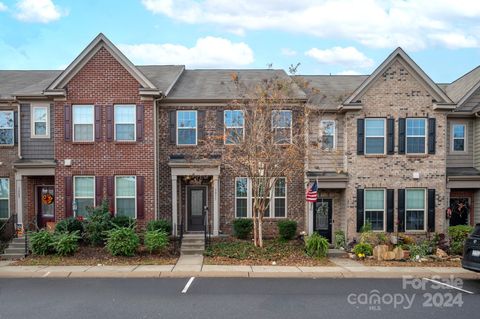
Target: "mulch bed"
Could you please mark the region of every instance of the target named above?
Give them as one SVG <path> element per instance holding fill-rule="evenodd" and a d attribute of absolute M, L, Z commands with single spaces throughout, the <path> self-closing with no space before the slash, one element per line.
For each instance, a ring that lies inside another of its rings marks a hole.
<path fill-rule="evenodd" d="M 379 261 L 371 259 L 366 259 L 361 261 L 365 266 L 369 266 L 392 267 L 461 267 L 461 262 L 452 260 L 438 261 L 433 261 L 435 260 L 429 261 L 420 262 L 408 261 Z"/>
<path fill-rule="evenodd" d="M 318 259 L 307 256 L 304 251 L 304 245 L 302 241 L 295 240 L 284 242 L 276 240 L 264 240 L 264 248 L 255 247 L 251 241 L 246 241 L 229 238 L 227 239 L 212 239 L 212 243 L 205 253 L 204 264 L 217 265 L 267 265 L 296 266 L 336 266 L 326 258 Z"/>
<path fill-rule="evenodd" d="M 30 255 L 23 259 L 15 262 L 13 265 L 33 266 L 36 265 L 59 266 L 65 266 L 82 265 L 86 266 L 109 265 L 163 265 L 167 264 L 171 265 L 176 263 L 179 254 L 175 252 L 172 242 L 169 247 L 160 253 L 149 254 L 142 246 L 134 257 L 111 256 L 105 248 L 101 247 L 95 247 L 83 245 L 79 247 L 79 250 L 72 256 L 62 257 L 53 255 L 43 256 L 38 256 Z"/>

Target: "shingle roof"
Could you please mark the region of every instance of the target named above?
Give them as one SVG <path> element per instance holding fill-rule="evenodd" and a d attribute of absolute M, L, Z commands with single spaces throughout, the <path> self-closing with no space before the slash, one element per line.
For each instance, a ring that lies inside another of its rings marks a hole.
<path fill-rule="evenodd" d="M 183 71 L 185 67 L 182 65 L 142 65 L 140 66 L 136 66 L 163 94 L 167 94 Z"/>
<path fill-rule="evenodd" d="M 57 70 L 38 70 L 32 71 L 16 70 L 12 71 L 4 70 L 0 70 L 0 98 L 11 97 L 15 95 L 22 95 L 26 96 L 31 95 L 40 95 L 45 88 L 63 71 Z"/>
<path fill-rule="evenodd" d="M 241 70 L 227 69 L 201 69 L 197 70 L 185 70 L 175 85 L 167 98 L 171 100 L 223 100 L 245 98 L 249 91 L 264 80 L 277 78 L 283 80 L 292 81 L 288 75 L 283 70 L 259 69 L 245 69 Z M 295 99 L 306 99 L 305 93 L 299 87 L 294 84 L 290 93 L 290 98 Z M 237 75 L 239 86 L 234 79 Z"/>
<path fill-rule="evenodd" d="M 478 66 L 450 84 L 446 87 L 446 91 L 450 98 L 456 103 L 460 101 L 480 80 L 480 66 Z"/>
<path fill-rule="evenodd" d="M 298 78 L 303 79 L 306 83 L 305 91 L 306 91 L 308 98 L 308 103 L 312 106 L 324 110 L 337 110 L 337 108 L 347 97 L 351 95 L 360 84 L 368 78 L 368 75 L 299 75 Z"/>

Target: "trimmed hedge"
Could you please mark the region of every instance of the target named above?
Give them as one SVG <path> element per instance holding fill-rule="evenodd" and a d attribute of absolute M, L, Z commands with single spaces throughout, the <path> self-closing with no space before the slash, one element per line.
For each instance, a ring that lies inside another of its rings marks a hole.
<path fill-rule="evenodd" d="M 253 221 L 252 219 L 244 218 L 238 218 L 233 221 L 233 228 L 234 236 L 240 239 L 248 239 L 251 235 L 253 228 Z"/>
<path fill-rule="evenodd" d="M 290 240 L 294 238 L 296 234 L 297 228 L 297 222 L 292 220 L 281 220 L 277 222 L 277 226 L 279 231 L 279 235 L 281 239 L 286 240 Z"/>

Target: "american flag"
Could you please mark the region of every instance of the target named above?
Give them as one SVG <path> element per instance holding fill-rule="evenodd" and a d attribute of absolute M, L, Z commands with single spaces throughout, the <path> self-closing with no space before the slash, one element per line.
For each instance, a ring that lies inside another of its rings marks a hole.
<path fill-rule="evenodd" d="M 309 202 L 315 202 L 317 201 L 318 193 L 317 195 L 318 187 L 316 180 L 315 182 L 311 183 L 307 189 L 306 194 L 306 201 Z"/>

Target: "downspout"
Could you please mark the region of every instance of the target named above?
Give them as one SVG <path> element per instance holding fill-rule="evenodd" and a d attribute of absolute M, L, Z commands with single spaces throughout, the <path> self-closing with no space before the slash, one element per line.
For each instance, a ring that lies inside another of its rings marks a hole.
<path fill-rule="evenodd" d="M 20 103 L 18 103 L 17 106 L 17 134 L 18 154 L 19 159 L 22 159 L 21 144 L 21 120 L 20 107 Z"/>
<path fill-rule="evenodd" d="M 154 113 L 154 130 L 153 128 L 154 136 L 154 174 L 155 178 L 154 189 L 155 194 L 154 198 L 155 220 L 159 219 L 158 213 L 159 215 L 158 204 L 158 185 L 159 181 L 158 170 L 158 137 L 157 126 L 158 118 L 157 120 L 158 113 L 157 106 L 157 102 L 163 99 L 164 95 L 162 93 L 161 97 L 153 100 Z"/>

